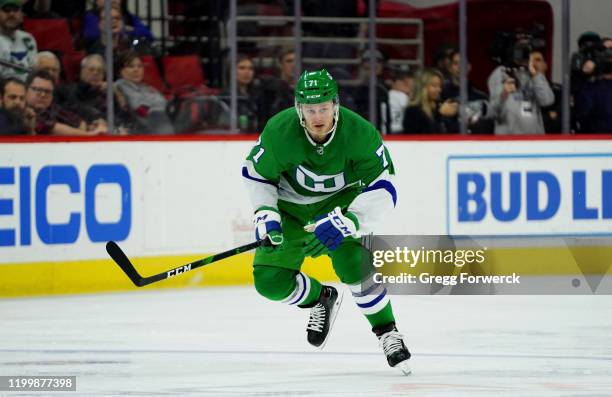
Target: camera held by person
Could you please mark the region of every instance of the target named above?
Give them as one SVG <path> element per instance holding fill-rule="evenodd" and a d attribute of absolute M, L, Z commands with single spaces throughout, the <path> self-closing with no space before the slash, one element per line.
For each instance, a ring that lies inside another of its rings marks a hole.
<path fill-rule="evenodd" d="M 535 51 L 543 51 L 546 46 L 544 27 L 538 24 L 529 30 L 518 28 L 511 32 L 503 31 L 496 32 L 490 52 L 492 61 L 498 65 L 504 66 L 508 69 L 523 68 L 527 68 L 531 53 Z"/>

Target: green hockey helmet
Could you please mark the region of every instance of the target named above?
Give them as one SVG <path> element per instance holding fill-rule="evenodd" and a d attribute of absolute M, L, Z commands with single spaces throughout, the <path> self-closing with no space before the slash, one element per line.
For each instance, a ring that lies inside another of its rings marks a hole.
<path fill-rule="evenodd" d="M 326 102 L 332 100 L 336 101 L 338 97 L 338 87 L 336 82 L 329 73 L 324 69 L 312 72 L 304 71 L 296 85 L 295 92 L 295 98 L 296 104 L 316 104 Z"/>

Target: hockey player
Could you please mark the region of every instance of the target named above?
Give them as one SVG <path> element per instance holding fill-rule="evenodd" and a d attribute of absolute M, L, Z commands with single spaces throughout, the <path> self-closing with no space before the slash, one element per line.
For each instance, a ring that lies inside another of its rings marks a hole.
<path fill-rule="evenodd" d="M 300 271 L 304 258 L 326 254 L 330 256 L 335 271 L 341 281 L 349 286 L 356 303 L 372 326 L 390 366 L 397 367 L 408 375 L 410 354 L 397 330 L 387 291 L 382 285 L 374 284 L 369 271 L 371 267 L 358 237 L 372 232 L 382 216 L 396 206 L 396 192 L 391 180 L 394 171 L 392 162 L 379 134 L 375 127 L 355 113 L 339 105 L 337 82 L 325 69 L 302 74 L 295 87 L 295 107 L 281 111 L 271 118 L 246 160 L 243 173 L 255 211 L 254 220 L 257 239 L 269 238 L 270 245 L 256 249 L 253 270 L 255 288 L 262 295 L 271 300 L 310 309 L 310 316 L 307 328 L 307 341 L 315 347 L 323 349 L 343 298 L 334 287 L 325 285 Z"/>

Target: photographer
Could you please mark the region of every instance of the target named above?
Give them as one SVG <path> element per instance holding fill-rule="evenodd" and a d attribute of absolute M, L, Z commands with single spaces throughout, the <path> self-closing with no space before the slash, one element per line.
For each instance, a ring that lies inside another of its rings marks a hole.
<path fill-rule="evenodd" d="M 535 50 L 525 37 L 518 37 L 513 50 L 514 57 L 513 61 L 516 67 L 500 66 L 493 71 L 488 80 L 488 87 L 490 94 L 490 101 L 489 116 L 495 120 L 495 135 L 521 134 L 545 134 L 541 108 L 552 105 L 555 99 L 554 94 L 544 74 L 545 70 L 541 62 L 536 62 L 536 56 L 541 50 Z"/>
<path fill-rule="evenodd" d="M 597 33 L 588 31 L 581 34 L 578 40 L 578 51 L 572 55 L 571 62 L 571 91 L 574 95 L 580 91 L 585 83 L 589 81 L 593 81 L 598 75 L 598 63 L 600 63 L 606 48 L 602 39 Z"/>
<path fill-rule="evenodd" d="M 593 81 L 586 82 L 578 92 L 576 96 L 574 113 L 579 127 L 578 133 L 612 133 L 612 48 L 606 50 L 598 65 L 600 76 Z"/>

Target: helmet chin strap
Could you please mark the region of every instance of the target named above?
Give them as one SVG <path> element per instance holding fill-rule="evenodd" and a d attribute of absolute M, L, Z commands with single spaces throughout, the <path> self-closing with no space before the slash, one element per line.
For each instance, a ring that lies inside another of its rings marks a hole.
<path fill-rule="evenodd" d="M 330 130 L 323 135 L 328 135 L 333 133 L 336 129 L 339 115 L 339 102 L 336 98 L 334 101 L 334 111 L 333 124 Z M 295 107 L 298 114 L 301 126 L 309 133 L 311 132 L 306 125 L 301 107 L 301 105 L 295 101 Z"/>

